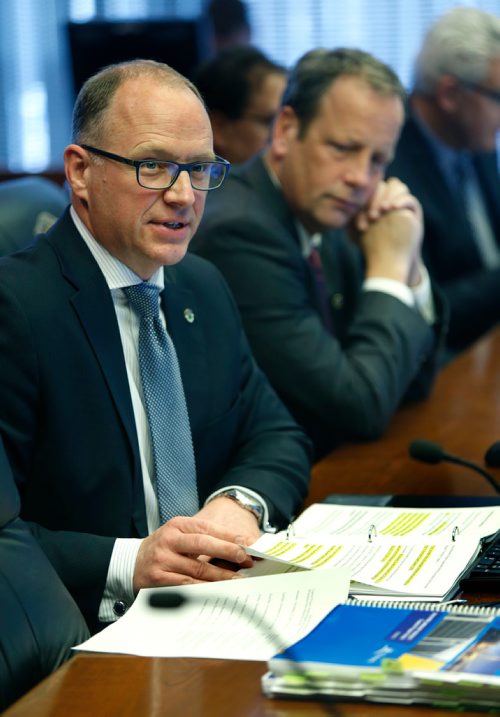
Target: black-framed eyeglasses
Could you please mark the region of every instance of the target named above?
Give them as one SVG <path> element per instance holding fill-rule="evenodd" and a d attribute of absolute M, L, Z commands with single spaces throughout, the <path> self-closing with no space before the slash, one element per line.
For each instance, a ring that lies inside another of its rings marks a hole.
<path fill-rule="evenodd" d="M 82 148 L 96 155 L 135 167 L 137 183 L 145 189 L 165 190 L 171 187 L 177 179 L 181 171 L 188 171 L 192 188 L 196 190 L 207 191 L 219 188 L 223 184 L 230 167 L 230 162 L 218 156 L 212 161 L 197 161 L 189 163 L 182 163 L 152 159 L 142 160 L 132 160 L 113 153 L 84 144 L 81 144 Z"/>
<path fill-rule="evenodd" d="M 500 103 L 500 90 L 496 90 L 491 88 L 488 88 L 474 82 L 459 79 L 458 81 L 460 85 L 466 88 L 483 95 L 487 97 L 497 103 Z"/>

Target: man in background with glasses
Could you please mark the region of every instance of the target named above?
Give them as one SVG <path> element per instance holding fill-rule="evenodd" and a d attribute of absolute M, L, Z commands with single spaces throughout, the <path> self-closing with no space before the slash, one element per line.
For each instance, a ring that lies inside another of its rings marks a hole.
<path fill-rule="evenodd" d="M 464 348 L 497 323 L 500 317 L 500 188 L 497 151 L 497 134 L 500 127 L 500 18 L 477 9 L 461 7 L 454 9 L 437 20 L 429 29 L 416 60 L 413 87 L 409 102 L 409 114 L 396 150 L 395 159 L 388 171 L 404 181 L 422 203 L 425 225 L 423 255 L 431 275 L 442 287 L 450 304 L 450 323 L 447 343 L 450 355 Z"/>
<path fill-rule="evenodd" d="M 195 74 L 193 79 L 205 102 L 213 130 L 215 151 L 223 155 L 232 163 L 242 163 L 266 147 L 269 141 L 273 122 L 279 107 L 286 81 L 285 69 L 273 62 L 256 48 L 249 46 L 242 46 L 223 50 L 200 66 Z"/>
<path fill-rule="evenodd" d="M 77 99 L 73 119 L 73 142 L 65 150 L 65 170 L 73 201 L 58 223 L 27 250 L 0 262 L 0 428 L 22 497 L 22 513 L 83 612 L 92 630 L 124 613 L 140 588 L 234 578 L 236 568 L 250 564 L 241 545 L 253 541 L 260 533 L 288 523 L 306 495 L 310 445 L 274 393 L 251 357 L 232 298 L 219 274 L 209 263 L 185 253 L 202 216 L 207 192 L 220 189 L 229 167 L 226 161 L 214 155 L 210 122 L 196 87 L 166 65 L 141 60 L 108 67 L 86 82 Z"/>

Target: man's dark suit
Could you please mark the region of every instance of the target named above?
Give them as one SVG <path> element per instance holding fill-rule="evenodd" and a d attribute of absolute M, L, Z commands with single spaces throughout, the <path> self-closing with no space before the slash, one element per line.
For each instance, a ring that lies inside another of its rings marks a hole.
<path fill-rule="evenodd" d="M 414 118 L 410 116 L 405 124 L 398 144 L 394 161 L 388 168 L 387 175 L 400 177 L 420 201 L 424 212 L 425 231 L 423 249 L 423 257 L 433 279 L 440 284 L 448 300 L 450 308 L 450 320 L 448 343 L 451 348 L 460 349 L 475 339 L 500 319 L 500 269 L 489 270 L 483 267 L 465 212 L 464 206 L 450 188 L 436 159 L 435 153 Z M 485 155 L 475 157 L 474 164 L 496 240 L 500 243 L 500 182 L 496 155 Z"/>
<path fill-rule="evenodd" d="M 192 250 L 214 262 L 225 276 L 235 296 L 254 355 L 287 405 L 313 438 L 317 457 L 343 438 L 371 439 L 379 436 L 415 377 L 421 382 L 414 385 L 415 395 L 425 395 L 434 374 L 435 334 L 418 313 L 395 298 L 380 292 L 361 292 L 362 273 L 361 254 L 340 232 L 323 234 L 322 257 L 333 309 L 333 337 L 326 329 L 321 318 L 316 286 L 309 263 L 304 259 L 295 222 L 281 192 L 272 181 L 261 158 L 257 157 L 231 174 L 218 196 L 210 197 Z"/>
<path fill-rule="evenodd" d="M 0 260 L 0 427 L 22 498 L 22 516 L 33 524 L 35 534 L 92 626 L 102 594 L 115 537 L 146 536 L 147 526 L 141 471 L 133 412 L 118 325 L 110 292 L 96 263 L 66 212 L 54 228 L 27 250 Z M 309 452 L 307 440 L 278 400 L 250 354 L 231 295 L 219 273 L 209 263 L 190 255 L 177 265 L 166 268 L 163 304 L 168 327 L 178 354 L 193 435 L 200 502 L 214 490 L 232 484 L 252 488 L 269 501 L 272 521 L 283 525 L 298 508 L 306 493 Z M 195 313 L 192 324 L 184 316 L 185 308 Z"/>

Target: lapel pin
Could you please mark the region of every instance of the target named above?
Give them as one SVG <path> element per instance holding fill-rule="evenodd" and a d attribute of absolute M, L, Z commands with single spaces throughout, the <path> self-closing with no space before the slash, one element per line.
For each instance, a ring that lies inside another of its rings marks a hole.
<path fill-rule="evenodd" d="M 190 324 L 194 322 L 195 316 L 194 312 L 189 308 L 185 308 L 183 314 L 186 321 Z"/>

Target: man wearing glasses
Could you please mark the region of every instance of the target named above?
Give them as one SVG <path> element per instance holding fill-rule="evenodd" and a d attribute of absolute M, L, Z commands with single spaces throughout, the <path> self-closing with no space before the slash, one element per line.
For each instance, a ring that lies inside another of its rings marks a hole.
<path fill-rule="evenodd" d="M 423 254 L 430 273 L 443 288 L 450 305 L 448 348 L 451 354 L 465 347 L 498 322 L 500 315 L 500 188 L 496 143 L 500 122 L 500 18 L 477 9 L 460 7 L 442 16 L 428 31 L 416 60 L 413 90 L 410 97 L 410 112 L 389 171 L 406 182 L 423 206 L 425 228 Z"/>
<path fill-rule="evenodd" d="M 86 82 L 77 99 L 73 119 L 73 142 L 65 151 L 65 172 L 72 191 L 72 205 L 48 234 L 40 236 L 31 248 L 0 262 L 0 428 L 22 496 L 22 513 L 81 608 L 92 630 L 124 613 L 141 587 L 233 579 L 237 567 L 250 564 L 241 545 L 253 541 L 261 532 L 287 523 L 306 495 L 309 460 L 309 442 L 285 410 L 251 357 L 234 304 L 220 275 L 210 264 L 185 252 L 200 221 L 208 191 L 220 189 L 229 164 L 213 154 L 211 125 L 196 88 L 167 65 L 141 60 L 108 67 Z"/>
<path fill-rule="evenodd" d="M 272 126 L 286 82 L 286 70 L 272 61 L 258 49 L 250 46 L 238 46 L 221 51 L 201 65 L 197 70 L 193 80 L 202 95 L 208 111 L 214 135 L 214 149 L 233 163 L 242 163 L 267 146 Z"/>

